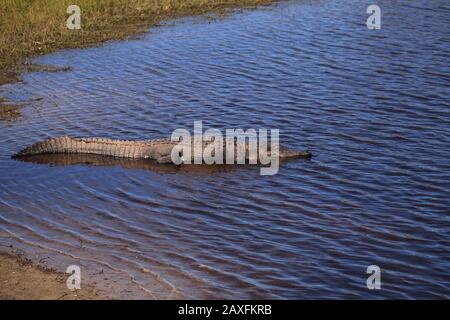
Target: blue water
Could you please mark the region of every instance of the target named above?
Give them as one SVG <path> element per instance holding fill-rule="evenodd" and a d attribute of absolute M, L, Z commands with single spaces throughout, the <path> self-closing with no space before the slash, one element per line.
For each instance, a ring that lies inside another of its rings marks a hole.
<path fill-rule="evenodd" d="M 79 264 L 87 280 L 108 295 L 123 298 L 402 298 L 450 298 L 450 224 L 449 213 L 450 149 L 449 84 L 450 33 L 448 1 L 376 1 L 382 10 L 382 29 L 369 31 L 366 26 L 368 1 L 316 1 L 290 1 L 255 10 L 239 11 L 221 19 L 192 18 L 168 22 L 136 40 L 113 42 L 95 48 L 65 51 L 35 59 L 39 63 L 73 66 L 73 72 L 24 74 L 24 82 L 0 87 L 0 93 L 25 104 L 16 120 L 0 120 L 0 243 L 24 251 L 30 258 L 62 271 L 70 264 Z M 192 129 L 194 120 L 203 120 L 205 127 L 228 128 L 280 128 L 282 144 L 294 148 L 311 150 L 315 156 L 309 161 L 300 160 L 284 163 L 276 176 L 260 176 L 256 167 L 217 170 L 191 169 L 170 169 L 122 161 L 63 157 L 39 164 L 15 161 L 10 156 L 29 144 L 54 135 L 97 136 L 125 139 L 144 139 L 168 136 L 176 128 Z M 367 266 L 378 265 L 381 269 L 382 290 L 367 290 Z"/>

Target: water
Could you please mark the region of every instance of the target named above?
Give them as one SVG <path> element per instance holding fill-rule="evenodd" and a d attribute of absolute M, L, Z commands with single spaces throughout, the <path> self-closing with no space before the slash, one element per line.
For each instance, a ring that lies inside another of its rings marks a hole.
<path fill-rule="evenodd" d="M 213 21 L 203 18 L 184 19 L 155 28 L 141 39 L 111 43 L 95 48 L 65 51 L 35 59 L 40 63 L 72 66 L 74 71 L 55 73 L 32 73 L 24 75 L 25 82 L 1 87 L 0 93 L 25 104 L 18 119 L 0 122 L 2 141 L 0 148 L 0 243 L 21 249 L 34 260 L 62 271 L 70 264 L 80 264 L 85 281 L 95 282 L 101 291 L 118 298 L 450 298 L 450 228 L 449 209 L 450 153 L 449 78 L 450 8 L 447 1 L 377 1 L 382 9 L 382 30 L 370 31 L 366 27 L 368 1 L 291 1 L 252 11 L 244 11 Z M 52 136 L 64 135 L 140 139 L 168 136 L 177 127 L 192 129 L 194 120 L 203 120 L 205 127 L 228 128 L 281 128 L 281 142 L 288 147 L 311 150 L 315 158 L 285 163 L 276 176 L 260 176 L 258 167 L 185 170 L 97 158 L 57 157 L 39 164 L 10 160 L 11 155 L 30 143 Z M 371 291 L 366 288 L 366 267 L 377 264 L 382 270 L 382 290 Z"/>

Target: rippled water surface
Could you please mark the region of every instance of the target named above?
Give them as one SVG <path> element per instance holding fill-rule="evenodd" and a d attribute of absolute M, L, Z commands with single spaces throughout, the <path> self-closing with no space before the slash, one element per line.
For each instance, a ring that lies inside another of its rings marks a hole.
<path fill-rule="evenodd" d="M 114 297 L 153 298 L 446 298 L 450 297 L 450 252 L 449 185 L 450 178 L 449 57 L 450 30 L 448 1 L 376 1 L 382 8 L 382 30 L 372 31 L 366 28 L 368 1 L 322 1 L 288 1 L 270 7 L 235 13 L 223 19 L 194 18 L 167 23 L 136 40 L 114 42 L 95 48 L 65 51 L 35 59 L 39 63 L 73 66 L 73 71 L 52 73 L 37 72 L 24 75 L 24 82 L 0 87 L 0 94 L 23 104 L 18 117 L 0 120 L 0 244 L 21 249 L 37 261 L 63 271 L 70 264 L 79 264 L 87 281 L 96 282 L 100 289 Z M 167 136 L 177 127 L 192 129 L 193 120 L 203 120 L 205 127 L 230 128 L 280 128 L 282 144 L 294 148 L 312 150 L 314 159 L 285 162 L 276 176 L 260 176 L 257 167 L 191 169 L 187 170 L 149 164 L 79 156 L 45 159 L 33 163 L 11 160 L 10 156 L 28 144 L 56 135 L 97 136 L 125 139 L 143 139 Z M 366 269 L 371 264 L 382 268 L 382 290 L 371 291 L 366 288 Z"/>

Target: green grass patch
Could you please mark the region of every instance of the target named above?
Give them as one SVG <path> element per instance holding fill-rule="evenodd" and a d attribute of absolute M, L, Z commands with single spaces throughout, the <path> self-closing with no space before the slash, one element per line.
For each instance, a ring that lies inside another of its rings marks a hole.
<path fill-rule="evenodd" d="M 108 40 L 115 39 L 122 39 L 128 36 L 146 31 L 151 26 L 165 19 L 189 15 L 202 14 L 208 12 L 219 12 L 224 9 L 242 6 L 251 6 L 268 4 L 275 1 L 265 0 L 0 0 L 0 84 L 14 79 L 25 59 L 32 56 L 48 53 L 63 48 L 75 48 L 88 46 Z M 66 25 L 66 21 L 69 15 L 66 11 L 70 4 L 77 4 L 81 10 L 81 30 L 69 30 Z"/>

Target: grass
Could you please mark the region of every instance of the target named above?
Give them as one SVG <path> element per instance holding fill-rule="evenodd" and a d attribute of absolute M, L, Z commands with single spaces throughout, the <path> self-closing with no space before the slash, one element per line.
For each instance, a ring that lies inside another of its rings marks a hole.
<path fill-rule="evenodd" d="M 26 58 L 55 51 L 64 48 L 73 48 L 89 46 L 111 39 L 122 39 L 128 36 L 146 31 L 149 27 L 165 19 L 187 15 L 193 15 L 235 7 L 260 5 L 275 2 L 268 0 L 0 0 L 0 83 L 9 81 L 15 78 Z M 66 21 L 69 16 L 66 12 L 67 7 L 72 4 L 77 4 L 81 10 L 81 30 L 69 30 L 66 26 Z"/>

